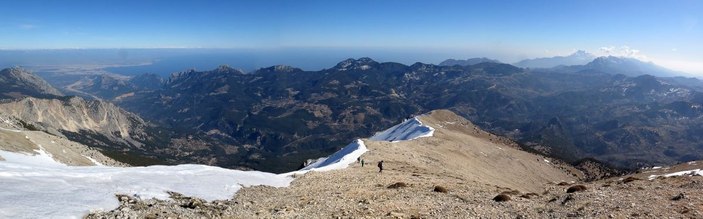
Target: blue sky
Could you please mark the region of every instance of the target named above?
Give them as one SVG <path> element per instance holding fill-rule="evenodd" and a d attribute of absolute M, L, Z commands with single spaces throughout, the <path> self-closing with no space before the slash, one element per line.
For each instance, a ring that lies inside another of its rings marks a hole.
<path fill-rule="evenodd" d="M 485 56 L 511 62 L 525 58 L 566 55 L 580 48 L 602 56 L 604 47 L 614 49 L 615 53 L 640 58 L 673 68 L 703 75 L 703 1 L 678 0 L 674 1 L 621 1 L 617 0 L 599 1 L 402 1 L 201 1 L 96 0 L 90 1 L 70 0 L 66 1 L 0 0 L 0 49 L 120 48 L 239 48 L 269 50 L 285 48 L 346 48 L 395 51 L 411 51 L 428 55 L 417 59 L 458 58 Z"/>

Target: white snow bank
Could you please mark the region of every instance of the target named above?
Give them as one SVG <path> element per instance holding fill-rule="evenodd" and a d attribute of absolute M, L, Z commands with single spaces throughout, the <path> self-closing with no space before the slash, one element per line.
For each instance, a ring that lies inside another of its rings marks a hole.
<path fill-rule="evenodd" d="M 395 142 L 412 140 L 423 137 L 429 137 L 433 136 L 434 128 L 424 125 L 423 125 L 421 121 L 416 117 L 412 119 L 407 120 L 402 123 L 392 127 L 384 131 L 376 133 L 375 135 L 370 138 L 370 140 L 379 141 L 386 141 Z"/>
<path fill-rule="evenodd" d="M 189 165 L 167 166 L 132 167 L 127 168 L 100 166 L 81 167 L 67 166 L 56 162 L 47 154 L 40 150 L 40 155 L 31 155 L 0 151 L 0 155 L 7 161 L 0 161 L 0 211 L 0 218 L 80 218 L 91 210 L 110 210 L 119 206 L 115 193 L 137 195 L 143 198 L 151 198 L 168 199 L 167 191 L 173 191 L 207 200 L 228 199 L 243 186 L 266 185 L 279 187 L 288 186 L 292 179 L 286 176 L 262 172 L 232 170 L 203 165 Z"/>
<path fill-rule="evenodd" d="M 0 212 L 0 218 L 79 218 L 93 210 L 111 210 L 119 206 L 115 194 L 135 195 L 141 198 L 149 198 L 168 199 L 167 191 L 172 191 L 209 200 L 230 199 L 242 186 L 266 185 L 278 187 L 288 186 L 293 179 L 291 176 L 295 174 L 303 174 L 310 171 L 325 171 L 346 168 L 368 150 L 362 140 L 357 140 L 325 159 L 321 159 L 302 170 L 281 174 L 277 174 L 255 171 L 241 171 L 203 165 L 191 165 L 131 167 L 87 166 L 88 167 L 67 166 L 52 159 L 51 155 L 42 150 L 38 150 L 39 155 L 33 155 L 0 151 L 0 156 L 6 159 L 0 162 Z"/>
<path fill-rule="evenodd" d="M 661 176 L 665 177 L 680 176 L 686 175 L 697 176 L 703 176 L 703 171 L 700 169 L 692 169 L 694 170 L 689 170 L 676 172 L 662 175 L 651 175 L 647 178 L 650 180 L 656 179 L 657 177 Z"/>
<path fill-rule="evenodd" d="M 84 157 L 91 161 L 95 166 L 104 166 L 103 164 L 96 160 L 88 156 L 82 156 Z"/>
<path fill-rule="evenodd" d="M 362 140 L 358 139 L 356 141 L 351 143 L 335 153 L 324 159 L 319 159 L 315 162 L 307 166 L 299 171 L 291 172 L 291 174 L 304 172 L 309 170 L 320 171 L 327 171 L 337 169 L 342 169 L 347 167 L 351 164 L 357 161 L 358 158 L 364 153 L 368 151 L 368 150 Z"/>

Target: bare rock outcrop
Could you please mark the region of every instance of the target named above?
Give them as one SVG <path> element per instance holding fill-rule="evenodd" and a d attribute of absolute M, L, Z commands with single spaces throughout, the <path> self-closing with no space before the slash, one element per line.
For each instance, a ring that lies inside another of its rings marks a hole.
<path fill-rule="evenodd" d="M 0 103 L 0 112 L 6 116 L 3 117 L 15 118 L 37 129 L 42 130 L 55 135 L 62 136 L 67 132 L 79 133 L 82 131 L 92 132 L 101 134 L 112 140 L 126 143 L 138 146 L 142 144 L 138 141 L 134 140 L 134 135 L 142 133 L 147 126 L 147 123 L 139 117 L 120 108 L 111 103 L 99 100 L 86 100 L 80 97 L 72 97 L 65 99 L 42 99 L 31 97 L 27 97 L 15 101 Z"/>

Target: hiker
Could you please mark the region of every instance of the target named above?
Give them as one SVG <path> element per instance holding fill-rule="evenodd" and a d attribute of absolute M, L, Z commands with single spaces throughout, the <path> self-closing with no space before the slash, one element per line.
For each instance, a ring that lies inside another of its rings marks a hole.
<path fill-rule="evenodd" d="M 385 161 L 381 160 L 378 164 L 379 165 L 377 165 L 379 169 L 379 173 L 381 173 L 383 169 L 383 162 Z"/>
<path fill-rule="evenodd" d="M 364 167 L 364 161 L 362 158 L 360 162 L 361 162 L 361 167 Z"/>

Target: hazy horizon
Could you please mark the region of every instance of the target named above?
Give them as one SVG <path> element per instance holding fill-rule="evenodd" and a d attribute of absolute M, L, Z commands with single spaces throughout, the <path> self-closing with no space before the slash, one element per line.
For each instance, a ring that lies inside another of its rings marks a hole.
<path fill-rule="evenodd" d="M 0 49 L 5 51 L 59 49 L 202 49 L 241 50 L 290 58 L 273 58 L 292 66 L 329 66 L 328 57 L 371 57 L 383 61 L 436 63 L 447 58 L 460 59 L 486 57 L 512 63 L 525 59 L 568 55 L 577 50 L 585 50 L 597 56 L 611 55 L 635 58 L 703 77 L 703 29 L 700 24 L 703 2 L 699 1 L 605 1 L 571 2 L 545 1 L 516 2 L 506 1 L 475 2 L 471 1 L 357 1 L 351 3 L 322 1 L 241 1 L 237 2 L 223 1 L 72 1 L 68 2 L 30 0 L 26 1 L 6 1 L 0 11 L 4 17 L 0 24 Z M 288 60 L 300 60 L 307 52 L 320 53 L 320 51 L 335 52 L 324 55 L 318 63 L 298 62 L 285 63 Z"/>

